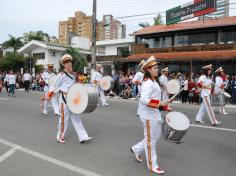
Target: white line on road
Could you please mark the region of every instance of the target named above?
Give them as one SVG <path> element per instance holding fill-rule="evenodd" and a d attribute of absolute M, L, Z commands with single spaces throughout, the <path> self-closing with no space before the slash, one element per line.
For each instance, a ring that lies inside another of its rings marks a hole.
<path fill-rule="evenodd" d="M 12 154 L 17 150 L 19 150 L 28 154 L 34 156 L 38 158 L 54 164 L 72 171 L 76 172 L 85 176 L 103 176 L 101 175 L 90 171 L 73 165 L 56 159 L 40 153 L 34 151 L 20 146 L 5 140 L 0 138 L 0 143 L 1 143 L 8 146 L 13 147 L 12 149 L 8 151 L 5 155 L 8 157 L 8 155 L 10 156 Z M 5 157 L 4 159 L 6 159 Z M 0 161 L 1 163 L 1 160 Z"/>
<path fill-rule="evenodd" d="M 0 157 L 0 162 L 2 162 L 3 161 L 16 152 L 16 150 L 17 150 L 21 147 L 17 146 L 12 148 L 11 149 Z"/>
<path fill-rule="evenodd" d="M 0 98 L 0 100 L 3 100 L 8 101 L 9 99 L 4 98 Z"/>
<path fill-rule="evenodd" d="M 205 126 L 201 125 L 197 125 L 191 124 L 191 126 L 201 128 L 212 129 L 224 131 L 235 132 L 236 132 L 236 129 L 223 128 L 215 127 Z"/>

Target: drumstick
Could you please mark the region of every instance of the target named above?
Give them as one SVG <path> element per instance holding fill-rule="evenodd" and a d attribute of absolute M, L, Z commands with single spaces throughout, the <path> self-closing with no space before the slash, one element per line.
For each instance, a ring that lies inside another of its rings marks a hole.
<path fill-rule="evenodd" d="M 180 92 L 178 92 L 171 97 L 168 101 L 170 102 L 180 93 L 184 90 L 184 86 L 183 88 L 178 91 Z"/>

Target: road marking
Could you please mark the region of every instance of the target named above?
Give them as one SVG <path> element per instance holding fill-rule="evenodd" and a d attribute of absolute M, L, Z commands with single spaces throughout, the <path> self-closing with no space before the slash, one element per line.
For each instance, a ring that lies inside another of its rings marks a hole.
<path fill-rule="evenodd" d="M 85 176 L 103 176 L 101 175 L 96 173 L 79 167 L 73 165 L 56 159 L 40 153 L 34 151 L 20 146 L 5 140 L 0 138 L 0 143 L 1 143 L 8 146 L 12 147 L 14 147 L 5 154 L 0 158 L 2 158 L 7 159 L 5 158 L 11 155 L 17 150 L 21 151 L 38 158 L 54 164 L 72 171 L 76 172 Z M 1 159 L 0 161 L 1 163 Z"/>
<path fill-rule="evenodd" d="M 2 162 L 3 161 L 16 152 L 16 150 L 17 150 L 21 147 L 17 146 L 12 148 L 11 149 L 0 157 L 0 162 Z"/>
<path fill-rule="evenodd" d="M 215 127 L 205 126 L 201 125 L 197 125 L 191 124 L 191 126 L 200 128 L 213 129 L 223 131 L 236 132 L 236 129 L 223 128 Z"/>
<path fill-rule="evenodd" d="M 3 100 L 8 101 L 10 99 L 4 98 L 0 98 L 0 100 Z"/>
<path fill-rule="evenodd" d="M 47 107 L 54 107 L 51 105 L 47 105 Z M 42 106 L 42 104 L 39 105 Z"/>

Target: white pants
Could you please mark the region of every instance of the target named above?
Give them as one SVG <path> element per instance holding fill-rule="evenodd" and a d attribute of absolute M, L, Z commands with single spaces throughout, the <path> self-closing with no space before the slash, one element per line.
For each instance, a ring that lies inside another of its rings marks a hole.
<path fill-rule="evenodd" d="M 150 170 L 154 170 L 158 168 L 157 159 L 157 143 L 159 140 L 161 136 L 162 126 L 162 122 L 161 122 L 157 120 L 149 120 L 141 119 L 142 125 L 143 123 L 144 133 L 144 139 L 132 147 L 132 150 L 137 154 L 143 154 L 145 151 L 147 165 L 149 169 Z"/>
<path fill-rule="evenodd" d="M 65 103 L 60 103 L 60 116 L 58 125 L 57 140 L 62 139 L 64 139 L 67 128 L 68 127 L 69 119 L 71 119 L 73 125 L 76 131 L 80 142 L 84 140 L 88 139 L 88 135 L 84 127 L 79 115 L 77 114 L 75 114 L 70 111 Z"/>
<path fill-rule="evenodd" d="M 209 118 L 212 124 L 216 124 L 217 120 L 216 120 L 214 112 L 211 106 L 211 104 L 209 96 L 206 96 L 202 98 L 203 101 L 198 112 L 196 116 L 196 121 L 202 121 L 206 112 L 207 112 Z"/>
<path fill-rule="evenodd" d="M 104 106 L 107 102 L 106 103 L 106 98 L 104 93 L 104 89 L 103 91 L 98 85 L 97 88 L 97 93 L 99 96 L 101 100 L 102 106 Z"/>
<path fill-rule="evenodd" d="M 52 107 L 53 105 L 54 114 L 60 114 L 59 111 L 59 106 L 58 97 L 59 96 L 55 95 L 51 98 Z M 44 97 L 45 97 L 43 102 L 42 109 L 46 111 L 47 111 L 47 106 L 48 100 L 47 102 L 46 98 L 48 94 L 48 91 L 45 91 Z"/>

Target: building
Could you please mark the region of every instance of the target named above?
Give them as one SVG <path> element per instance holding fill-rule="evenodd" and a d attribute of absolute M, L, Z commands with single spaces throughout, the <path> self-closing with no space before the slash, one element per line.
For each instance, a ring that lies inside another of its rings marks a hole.
<path fill-rule="evenodd" d="M 212 13 L 204 15 L 205 16 L 198 17 L 202 20 L 204 17 L 204 21 L 206 19 L 212 19 L 217 18 L 228 17 L 229 15 L 229 0 L 216 0 L 216 11 Z"/>
<path fill-rule="evenodd" d="M 71 38 L 77 36 L 88 38 L 92 41 L 92 17 L 90 16 L 88 16 L 84 13 L 80 11 L 75 12 L 75 17 L 69 17 L 67 21 L 60 21 L 59 24 L 59 43 L 65 45 L 70 45 Z"/>
<path fill-rule="evenodd" d="M 200 21 L 186 22 L 169 25 L 161 25 L 148 27 L 140 30 L 135 33 L 135 43 L 132 47 L 132 55 L 129 56 L 125 62 L 133 63 L 137 63 L 144 59 L 146 59 L 153 55 L 161 62 L 161 68 L 168 66 L 171 72 L 198 72 L 204 64 L 213 64 L 214 68 L 221 66 L 229 73 L 235 73 L 236 57 L 236 16 Z"/>
<path fill-rule="evenodd" d="M 99 40 L 111 40 L 125 38 L 126 36 L 126 26 L 119 21 L 114 19 L 112 15 L 104 15 L 103 17 L 103 21 L 99 22 L 98 27 L 99 25 Z"/>
<path fill-rule="evenodd" d="M 70 46 L 61 45 L 47 42 L 42 41 L 38 41 L 32 40 L 27 44 L 22 47 L 18 50 L 18 53 L 21 53 L 27 55 L 31 55 L 36 61 L 36 65 L 43 65 L 44 68 L 47 68 L 47 64 L 53 64 L 56 71 L 59 71 L 60 66 L 59 61 L 61 57 Z M 85 58 L 87 58 L 91 53 L 91 51 L 89 50 L 77 48 L 80 54 Z"/>
<path fill-rule="evenodd" d="M 129 38 L 112 40 L 97 41 L 96 43 L 97 53 L 97 62 L 101 64 L 102 64 L 103 68 L 104 74 L 111 74 L 118 70 L 125 70 L 129 68 L 125 67 L 122 67 L 122 65 L 118 63 L 125 61 L 127 56 L 129 56 L 131 51 L 131 45 L 134 44 L 134 38 L 132 37 Z"/>

